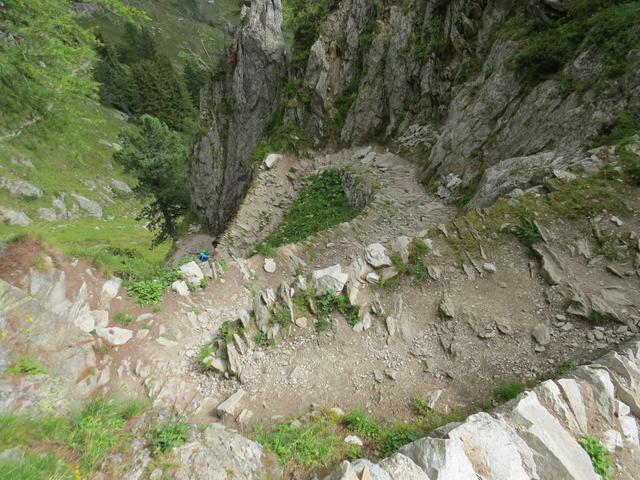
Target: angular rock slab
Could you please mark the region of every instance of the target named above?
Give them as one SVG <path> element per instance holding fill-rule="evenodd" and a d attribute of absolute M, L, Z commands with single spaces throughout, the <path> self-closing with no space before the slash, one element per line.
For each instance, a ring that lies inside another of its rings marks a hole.
<path fill-rule="evenodd" d="M 538 477 L 533 452 L 507 423 L 486 413 L 479 413 L 469 417 L 465 422 L 452 428 L 444 437 L 417 445 L 411 444 L 399 451 L 410 458 L 424 469 L 430 478 L 444 479 L 467 478 L 472 479 L 481 478 L 480 473 L 488 478 L 499 480 L 526 480 Z"/>
<path fill-rule="evenodd" d="M 179 270 L 186 282 L 193 285 L 199 285 L 204 278 L 204 275 L 201 269 L 195 261 L 193 261 L 180 266 Z"/>
<path fill-rule="evenodd" d="M 338 264 L 321 270 L 317 270 L 312 273 L 312 284 L 318 293 L 321 293 L 327 291 L 332 291 L 336 293 L 342 292 L 349 278 L 349 274 L 342 272 L 342 266 Z"/>
<path fill-rule="evenodd" d="M 384 460 L 380 463 L 380 467 L 388 473 L 392 480 L 429 480 L 429 478 L 423 470 L 419 467 L 410 459 L 406 456 L 400 453 L 397 453 L 392 456 Z"/>
<path fill-rule="evenodd" d="M 599 476 L 594 472 L 590 458 L 570 433 L 565 430 L 559 420 L 542 406 L 534 392 L 527 392 L 517 403 L 511 412 L 506 416 L 507 420 L 533 451 L 538 473 L 542 479 L 599 480 Z"/>
<path fill-rule="evenodd" d="M 257 443 L 227 429 L 222 424 L 211 424 L 196 440 L 177 448 L 173 451 L 178 467 L 173 476 L 176 480 L 198 480 L 229 479 L 236 478 L 246 480 L 261 480 L 267 478 L 282 478 L 277 468 L 272 466 L 277 462 L 269 462 L 262 447 Z"/>
<path fill-rule="evenodd" d="M 382 244 L 378 243 L 374 243 L 367 246 L 365 250 L 365 260 L 374 268 L 378 268 L 392 266 L 392 263 L 389 257 L 388 257 L 386 248 Z"/>

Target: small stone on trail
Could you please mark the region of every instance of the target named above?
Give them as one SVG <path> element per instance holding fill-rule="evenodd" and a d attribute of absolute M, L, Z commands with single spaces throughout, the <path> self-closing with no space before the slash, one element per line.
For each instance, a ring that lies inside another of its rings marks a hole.
<path fill-rule="evenodd" d="M 363 315 L 363 316 L 361 320 L 353 327 L 354 332 L 359 333 L 367 330 L 371 328 L 372 324 L 372 318 L 369 312 L 368 312 Z"/>
<path fill-rule="evenodd" d="M 538 344 L 543 346 L 549 344 L 551 340 L 550 331 L 547 325 L 542 323 L 537 324 L 532 331 L 532 335 Z"/>
<path fill-rule="evenodd" d="M 491 273 L 495 273 L 497 270 L 496 266 L 494 263 L 486 262 L 483 265 L 483 269 L 488 272 Z"/>
<path fill-rule="evenodd" d="M 451 298 L 446 292 L 443 296 L 439 305 L 439 310 L 442 315 L 446 318 L 455 318 L 455 307 Z"/>
<path fill-rule="evenodd" d="M 233 416 L 237 410 L 239 402 L 241 401 L 245 394 L 245 392 L 242 388 L 238 390 L 224 401 L 218 405 L 217 410 L 219 416 L 223 417 L 224 415 L 228 415 Z"/>
<path fill-rule="evenodd" d="M 152 319 L 154 315 L 151 313 L 143 313 L 137 317 L 135 321 L 138 322 L 140 322 Z"/>
<path fill-rule="evenodd" d="M 271 169 L 276 163 L 282 159 L 282 155 L 273 153 L 267 156 L 264 162 L 265 166 L 269 169 Z"/>
<path fill-rule="evenodd" d="M 180 266 L 179 270 L 183 277 L 189 284 L 196 285 L 200 285 L 201 281 L 203 280 L 204 276 L 203 272 L 195 261 L 193 261 Z"/>
<path fill-rule="evenodd" d="M 371 284 L 378 284 L 380 281 L 380 276 L 375 272 L 371 272 L 366 275 L 366 281 Z"/>
<path fill-rule="evenodd" d="M 439 389 L 440 390 L 435 390 L 433 391 L 427 396 L 426 401 L 427 405 L 429 409 L 433 409 L 441 396 L 443 392 L 443 391 Z"/>
<path fill-rule="evenodd" d="M 619 227 L 623 226 L 624 224 L 624 222 L 619 218 L 615 216 L 611 216 L 610 219 L 611 221 Z"/>
<path fill-rule="evenodd" d="M 397 328 L 397 322 L 395 318 L 389 315 L 386 319 L 386 324 L 387 330 L 390 336 L 394 336 L 396 332 Z"/>
<path fill-rule="evenodd" d="M 107 341 L 113 345 L 122 345 L 128 342 L 133 336 L 133 332 L 130 330 L 117 327 L 112 327 L 110 328 L 100 328 L 96 329 L 96 335 L 101 338 Z"/>
<path fill-rule="evenodd" d="M 511 335 L 513 331 L 512 327 L 508 324 L 506 320 L 502 319 L 497 319 L 499 320 L 495 320 L 496 327 L 499 332 L 505 335 Z"/>
<path fill-rule="evenodd" d="M 351 435 L 344 438 L 344 442 L 351 445 L 363 446 L 363 442 L 360 438 L 356 436 Z"/>
<path fill-rule="evenodd" d="M 265 272 L 270 273 L 275 273 L 276 269 L 276 264 L 274 259 L 272 258 L 265 258 L 263 267 Z"/>
<path fill-rule="evenodd" d="M 396 370 L 390 369 L 385 369 L 384 374 L 389 378 L 392 380 L 396 380 L 398 378 L 399 374 L 400 373 Z"/>
<path fill-rule="evenodd" d="M 176 280 L 178 281 L 173 282 L 171 286 L 172 290 L 182 296 L 189 296 L 189 289 L 186 283 L 187 282 L 185 282 L 181 280 Z"/>
<path fill-rule="evenodd" d="M 308 321 L 306 317 L 300 317 L 295 320 L 294 324 L 300 328 L 305 328 L 307 327 L 307 323 Z"/>
<path fill-rule="evenodd" d="M 386 248 L 380 243 L 375 243 L 367 246 L 365 250 L 365 260 L 374 268 L 387 267 L 392 265 L 391 261 L 387 254 Z"/>

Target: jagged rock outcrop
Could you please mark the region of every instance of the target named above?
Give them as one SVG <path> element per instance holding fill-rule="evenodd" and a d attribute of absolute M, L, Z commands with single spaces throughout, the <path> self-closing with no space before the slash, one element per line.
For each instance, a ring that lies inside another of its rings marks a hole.
<path fill-rule="evenodd" d="M 208 130 L 195 144 L 189 177 L 193 206 L 202 223 L 213 233 L 219 233 L 233 216 L 251 181 L 253 172 L 251 151 L 262 138 L 265 130 L 279 104 L 280 92 L 286 77 L 285 47 L 281 28 L 282 22 L 282 9 L 281 0 L 254 0 L 251 5 L 242 7 L 241 22 L 232 41 L 226 45 L 220 71 L 203 90 L 201 98 L 202 121 L 208 126 Z"/>
<path fill-rule="evenodd" d="M 578 442 L 581 435 L 589 435 L 600 441 L 615 458 L 619 453 L 625 460 L 625 471 L 635 477 L 640 471 L 638 429 L 638 405 L 640 377 L 640 342 L 628 346 L 618 353 L 610 353 L 593 365 L 580 367 L 564 378 L 555 381 L 549 380 L 532 390 L 524 393 L 491 414 L 482 412 L 470 416 L 464 422 L 448 424 L 436 430 L 429 436 L 402 447 L 398 453 L 376 464 L 367 460 L 345 461 L 336 472 L 324 480 L 350 480 L 359 478 L 440 480 L 451 479 L 555 479 L 596 480 L 601 478 L 594 470 L 590 457 Z"/>
<path fill-rule="evenodd" d="M 511 60 L 526 39 L 511 38 L 501 33 L 522 6 L 522 2 L 482 0 L 413 0 L 391 3 L 366 0 L 343 0 L 325 22 L 318 39 L 311 48 L 302 84 L 308 96 L 304 102 L 288 102 L 287 120 L 301 124 L 317 142 L 328 137 L 347 145 L 359 144 L 368 139 L 399 139 L 402 147 L 417 150 L 425 166 L 425 178 L 430 182 L 439 181 L 452 172 L 462 178 L 458 190 L 473 188 L 478 191 L 472 206 L 485 206 L 496 199 L 492 185 L 500 184 L 500 195 L 515 188 L 526 188 L 558 167 L 579 169 L 583 167 L 585 151 L 597 136 L 611 127 L 618 112 L 638 112 L 640 108 L 640 51 L 628 51 L 626 72 L 618 77 L 605 78 L 606 57 L 597 45 L 584 41 L 557 75 L 533 83 L 513 67 Z M 566 2 L 534 0 L 527 2 L 527 16 L 543 24 L 565 17 L 569 10 Z M 486 169 L 499 164 L 488 177 L 482 178 Z"/>

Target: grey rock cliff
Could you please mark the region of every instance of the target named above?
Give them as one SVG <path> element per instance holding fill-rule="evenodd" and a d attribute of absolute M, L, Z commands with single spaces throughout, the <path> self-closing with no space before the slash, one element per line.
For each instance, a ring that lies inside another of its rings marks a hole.
<path fill-rule="evenodd" d="M 425 179 L 429 182 L 441 181 L 451 172 L 461 177 L 460 189 L 471 188 L 478 191 L 472 206 L 485 206 L 497 199 L 491 184 L 501 183 L 500 196 L 515 188 L 526 188 L 558 167 L 558 161 L 548 161 L 548 157 L 561 158 L 562 167 L 581 167 L 586 150 L 596 137 L 611 127 L 618 112 L 640 112 L 640 51 L 629 51 L 627 72 L 618 77 L 595 81 L 604 77 L 605 59 L 598 47 L 585 42 L 562 68 L 559 75 L 531 86 L 510 65 L 511 58 L 525 40 L 514 40 L 500 33 L 523 3 L 514 1 L 475 0 L 383 2 L 383 6 L 370 0 L 343 0 L 325 22 L 318 39 L 311 48 L 303 81 L 311 96 L 305 107 L 293 101 L 287 119 L 298 121 L 317 142 L 327 138 L 344 145 L 356 145 L 372 139 L 397 141 L 401 146 L 417 152 L 425 168 Z M 543 24 L 567 15 L 566 1 L 530 0 L 527 15 Z M 570 89 L 561 81 L 567 77 L 584 86 L 579 89 Z M 535 170 L 534 174 L 524 174 L 520 159 Z M 499 164 L 498 168 L 483 178 L 484 171 Z M 513 173 L 519 177 L 518 181 L 505 181 Z"/>
<path fill-rule="evenodd" d="M 226 46 L 220 73 L 203 90 L 201 98 L 202 121 L 207 125 L 208 131 L 195 143 L 189 177 L 193 206 L 202 223 L 213 233 L 219 233 L 233 216 L 251 181 L 253 170 L 250 151 L 263 139 L 264 131 L 278 106 L 281 88 L 286 78 L 285 47 L 281 30 L 282 20 L 282 9 L 281 0 L 254 0 L 250 7 L 243 6 L 240 24 L 232 40 Z"/>

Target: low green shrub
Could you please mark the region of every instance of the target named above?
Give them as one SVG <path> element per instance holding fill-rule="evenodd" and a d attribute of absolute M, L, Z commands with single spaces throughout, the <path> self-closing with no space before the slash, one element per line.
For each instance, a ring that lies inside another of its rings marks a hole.
<path fill-rule="evenodd" d="M 151 436 L 151 444 L 155 455 L 161 454 L 181 445 L 187 441 L 189 437 L 189 425 L 179 421 L 168 421 L 156 426 L 153 430 Z"/>
<path fill-rule="evenodd" d="M 269 338 L 266 332 L 259 332 L 255 335 L 254 339 L 255 343 L 260 346 L 266 348 L 275 346 L 275 342 L 274 340 Z"/>
<path fill-rule="evenodd" d="M 126 286 L 128 295 L 136 299 L 137 303 L 141 305 L 151 305 L 159 302 L 163 299 L 164 292 L 173 282 L 181 278 L 181 275 L 178 270 L 174 269 L 165 272 L 160 276 L 151 280 L 147 280 L 130 283 Z"/>
<path fill-rule="evenodd" d="M 597 474 L 606 479 L 613 464 L 608 451 L 597 439 L 587 435 L 581 435 L 578 440 L 583 449 L 587 452 L 591 459 L 594 470 Z"/>
<path fill-rule="evenodd" d="M 336 310 L 340 312 L 345 318 L 348 324 L 353 326 L 359 322 L 359 311 L 360 307 L 357 305 L 352 305 L 349 301 L 348 297 L 344 294 L 336 294 L 331 291 L 325 291 L 316 297 L 316 303 L 318 310 L 318 314 L 320 318 L 325 319 L 333 312 Z"/>

